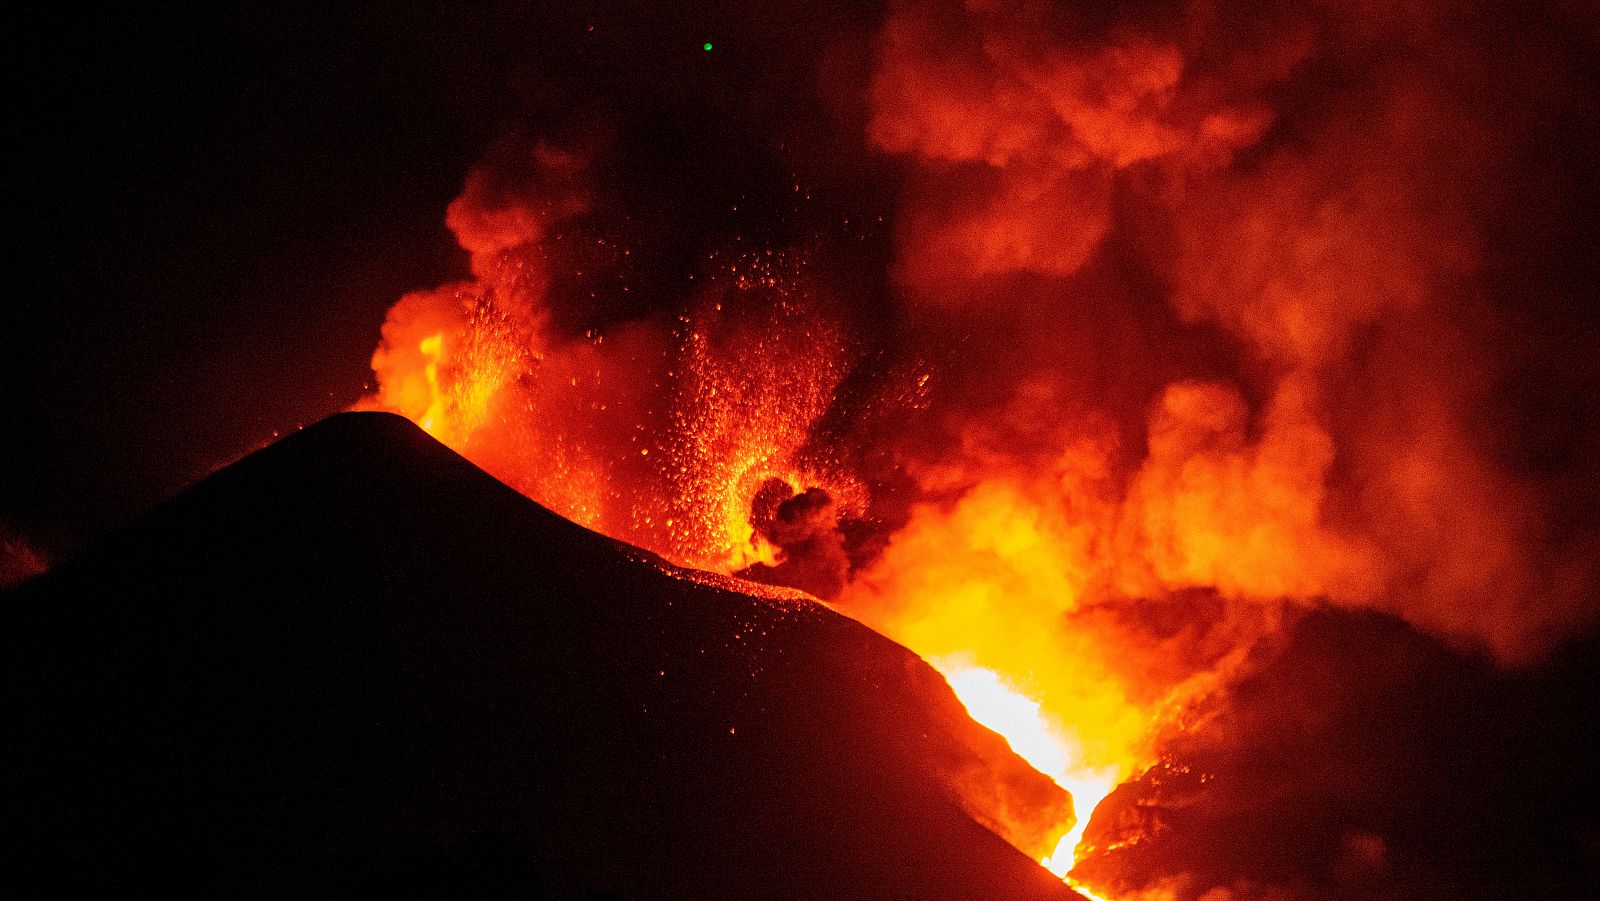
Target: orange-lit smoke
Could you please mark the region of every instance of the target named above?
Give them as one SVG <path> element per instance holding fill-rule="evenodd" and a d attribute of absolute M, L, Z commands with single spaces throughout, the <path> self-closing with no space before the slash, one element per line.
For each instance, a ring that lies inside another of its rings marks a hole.
<path fill-rule="evenodd" d="M 1182 323 L 1219 327 L 1237 344 L 1229 380 L 1176 380 L 1152 392 L 1139 412 L 1144 450 L 1098 539 L 1113 547 L 1118 589 L 1135 596 L 1206 585 L 1233 599 L 1298 598 L 1377 606 L 1512 661 L 1534 658 L 1590 611 L 1572 566 L 1556 565 L 1534 491 L 1494 461 L 1484 434 L 1474 431 L 1494 362 L 1468 331 L 1488 311 L 1472 286 L 1507 137 L 1471 100 L 1497 74 L 1481 49 L 1435 32 L 1423 14 L 1383 14 L 1365 4 L 1330 4 L 1304 12 L 1269 3 L 1245 12 L 1199 2 L 1117 16 L 1025 2 L 958 3 L 912 0 L 893 4 L 871 86 L 871 141 L 911 162 L 899 232 L 898 278 L 912 303 L 977 319 L 1007 315 L 1071 319 L 1105 307 L 1089 270 L 1099 254 L 1115 253 L 1151 273 Z M 1308 96 L 1303 81 L 1339 76 L 1341 89 Z M 1026 276 L 1028 288 L 997 294 L 995 281 Z M 1443 76 L 1433 63 L 1445 60 L 1460 70 Z"/>

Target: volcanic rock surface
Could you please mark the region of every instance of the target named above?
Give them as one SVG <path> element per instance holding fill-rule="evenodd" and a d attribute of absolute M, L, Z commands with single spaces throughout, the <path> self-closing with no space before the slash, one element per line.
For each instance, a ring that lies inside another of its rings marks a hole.
<path fill-rule="evenodd" d="M 500 484 L 405 421 L 385 414 L 342 414 L 224 470 L 5 599 L 11 682 L 10 842 L 18 883 L 58 894 L 142 887 L 167 892 L 486 894 L 534 898 L 789 898 L 1064 899 L 1078 897 L 972 817 L 977 815 L 1029 848 L 1069 817 L 1069 799 L 968 718 L 939 676 L 908 651 L 805 598 L 751 596 L 575 526 Z"/>

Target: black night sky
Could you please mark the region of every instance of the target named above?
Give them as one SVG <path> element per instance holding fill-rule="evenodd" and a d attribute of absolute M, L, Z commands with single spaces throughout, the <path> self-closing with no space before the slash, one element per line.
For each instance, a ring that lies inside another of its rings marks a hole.
<path fill-rule="evenodd" d="M 505 78 L 506 67 L 485 31 L 440 9 L 403 14 L 352 8 L 285 9 L 273 3 L 243 10 L 229 4 L 179 9 L 148 7 L 108 14 L 112 21 L 38 21 L 28 36 L 18 94 L 32 99 L 21 153 L 8 168 L 23 197 L 14 217 L 13 291 L 4 309 L 8 393 L 17 406 L 4 438 L 4 518 L 51 550 L 77 545 L 279 433 L 353 403 L 366 377 L 364 353 L 389 297 L 447 271 L 456 262 L 439 214 L 496 121 L 495 100 L 476 85 Z"/>
<path fill-rule="evenodd" d="M 37 16 L 18 29 L 13 95 L 25 100 L 11 161 L 13 246 L 10 296 L 3 307 L 4 383 L 14 409 L 0 446 L 0 522 L 53 556 L 71 550 L 276 435 L 349 406 L 370 382 L 368 361 L 384 312 L 402 293 L 462 275 L 466 264 L 442 221 L 471 164 L 506 127 L 567 114 L 587 96 L 605 96 L 609 105 L 675 103 L 688 112 L 683 131 L 640 149 L 685 175 L 670 191 L 692 204 L 707 194 L 695 170 L 718 171 L 722 190 L 743 190 L 715 159 L 686 159 L 679 140 L 738 146 L 727 134 L 738 125 L 717 109 L 749 91 L 752 64 L 768 72 L 811 61 L 819 23 L 870 22 L 873 16 L 810 3 L 788 11 L 736 12 L 737 4 L 690 3 L 641 15 L 620 4 L 435 3 L 431 4 L 221 4 Z"/>

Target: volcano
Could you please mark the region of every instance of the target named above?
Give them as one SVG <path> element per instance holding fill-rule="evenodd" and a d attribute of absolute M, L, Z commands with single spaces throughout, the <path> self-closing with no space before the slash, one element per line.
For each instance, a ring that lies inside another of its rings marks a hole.
<path fill-rule="evenodd" d="M 470 893 L 540 898 L 1078 898 L 1015 847 L 1046 847 L 1072 818 L 1069 796 L 1014 756 L 1001 738 L 972 722 L 941 677 L 912 653 L 805 596 L 687 571 L 564 520 L 490 477 L 398 415 L 350 412 L 319 423 L 224 469 L 7 597 L 13 764 L 9 820 L 23 881 L 56 894 L 144 885 L 179 891 Z"/>

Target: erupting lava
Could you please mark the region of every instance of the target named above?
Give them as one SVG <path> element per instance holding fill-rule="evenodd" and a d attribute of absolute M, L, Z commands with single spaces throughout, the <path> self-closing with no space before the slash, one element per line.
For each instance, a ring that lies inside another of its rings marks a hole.
<path fill-rule="evenodd" d="M 767 247 L 725 230 L 698 247 L 698 270 L 636 285 L 628 197 L 605 196 L 619 166 L 610 137 L 509 139 L 472 172 L 446 219 L 471 261 L 471 280 L 405 296 L 390 312 L 373 364 L 379 385 L 365 405 L 400 412 L 504 481 L 575 521 L 681 564 L 807 590 L 935 663 L 974 716 L 1073 794 L 1079 817 L 1045 861 L 1059 875 L 1071 869 L 1092 810 L 1117 785 L 1149 771 L 1172 740 L 1202 731 L 1295 609 L 1376 610 L 1507 663 L 1535 659 L 1590 613 L 1596 555 L 1584 534 L 1564 529 L 1543 484 L 1508 465 L 1482 430 L 1496 359 L 1477 334 L 1492 317 L 1479 282 L 1490 227 L 1515 220 L 1477 187 L 1495 182 L 1518 146 L 1475 98 L 1504 89 L 1495 68 L 1436 65 L 1462 48 L 1408 16 L 1362 18 L 1339 5 L 1312 15 L 1285 4 L 1246 17 L 1206 3 L 1136 6 L 1103 20 L 1048 3 L 897 0 L 860 71 L 854 153 L 897 161 L 895 208 L 878 218 L 882 256 L 861 264 L 859 216 L 845 230 Z M 1414 43 L 1440 56 L 1392 53 Z"/>
<path fill-rule="evenodd" d="M 651 347 L 653 401 L 669 406 L 665 415 L 639 401 L 636 334 L 608 342 L 594 335 L 532 354 L 521 343 L 533 336 L 504 326 L 493 299 L 460 287 L 410 296 L 396 308 L 374 361 L 383 388 L 371 404 L 406 414 L 426 430 L 574 521 L 655 550 L 677 563 L 810 589 L 932 661 L 976 719 L 1006 738 L 1021 756 L 1072 794 L 1077 813 L 1043 863 L 1065 879 L 1093 808 L 1118 782 L 1143 770 L 1153 734 L 1179 694 L 1151 683 L 1136 700 L 1108 655 L 1110 635 L 1093 617 L 1070 624 L 1090 581 L 1082 528 L 1065 526 L 1059 512 L 1036 503 L 1002 478 L 974 487 L 951 510 L 921 505 L 888 548 L 865 560 L 847 543 L 842 524 L 865 522 L 870 498 L 866 485 L 811 439 L 843 376 L 840 333 L 798 294 L 805 277 L 763 257 L 759 281 L 734 274 L 710 289 L 713 298 L 677 323 L 676 346 Z M 439 321 L 454 321 L 455 332 L 438 330 Z"/>
<path fill-rule="evenodd" d="M 816 446 L 814 431 L 834 400 L 846 368 L 838 326 L 821 316 L 802 270 L 764 254 L 738 263 L 713 283 L 693 314 L 680 317 L 664 346 L 626 332 L 611 341 L 594 333 L 562 345 L 509 325 L 493 294 L 461 286 L 410 295 L 395 308 L 374 361 L 381 392 L 367 404 L 401 413 L 492 472 L 577 522 L 654 550 L 676 563 L 810 589 L 924 656 L 943 672 L 975 719 L 1004 736 L 1021 756 L 1072 794 L 1078 814 L 1043 863 L 1064 878 L 1094 806 L 1121 780 L 1140 771 L 1159 714 L 1147 698 L 1134 702 L 1099 645 L 1106 635 L 1097 628 L 1076 631 L 1051 626 L 1074 609 L 1087 579 L 1081 541 L 1054 531 L 1053 512 L 1033 504 L 1001 481 L 973 490 L 950 512 L 922 506 L 888 550 L 868 559 L 846 541 L 845 525 L 866 522 L 871 493 L 830 448 Z M 910 379 L 913 408 L 927 376 Z"/>
<path fill-rule="evenodd" d="M 1074 861 L 1074 854 L 1092 811 L 1126 774 L 1113 768 L 1093 769 L 1085 766 L 1080 744 L 1063 731 L 1070 728 L 1047 721 L 1038 702 L 1010 687 L 1001 676 L 989 670 L 936 659 L 933 663 L 945 676 L 974 719 L 1005 737 L 1015 752 L 1042 773 L 1047 774 L 1072 795 L 1077 821 L 1060 839 L 1054 852 L 1041 861 L 1052 873 L 1065 878 Z"/>

